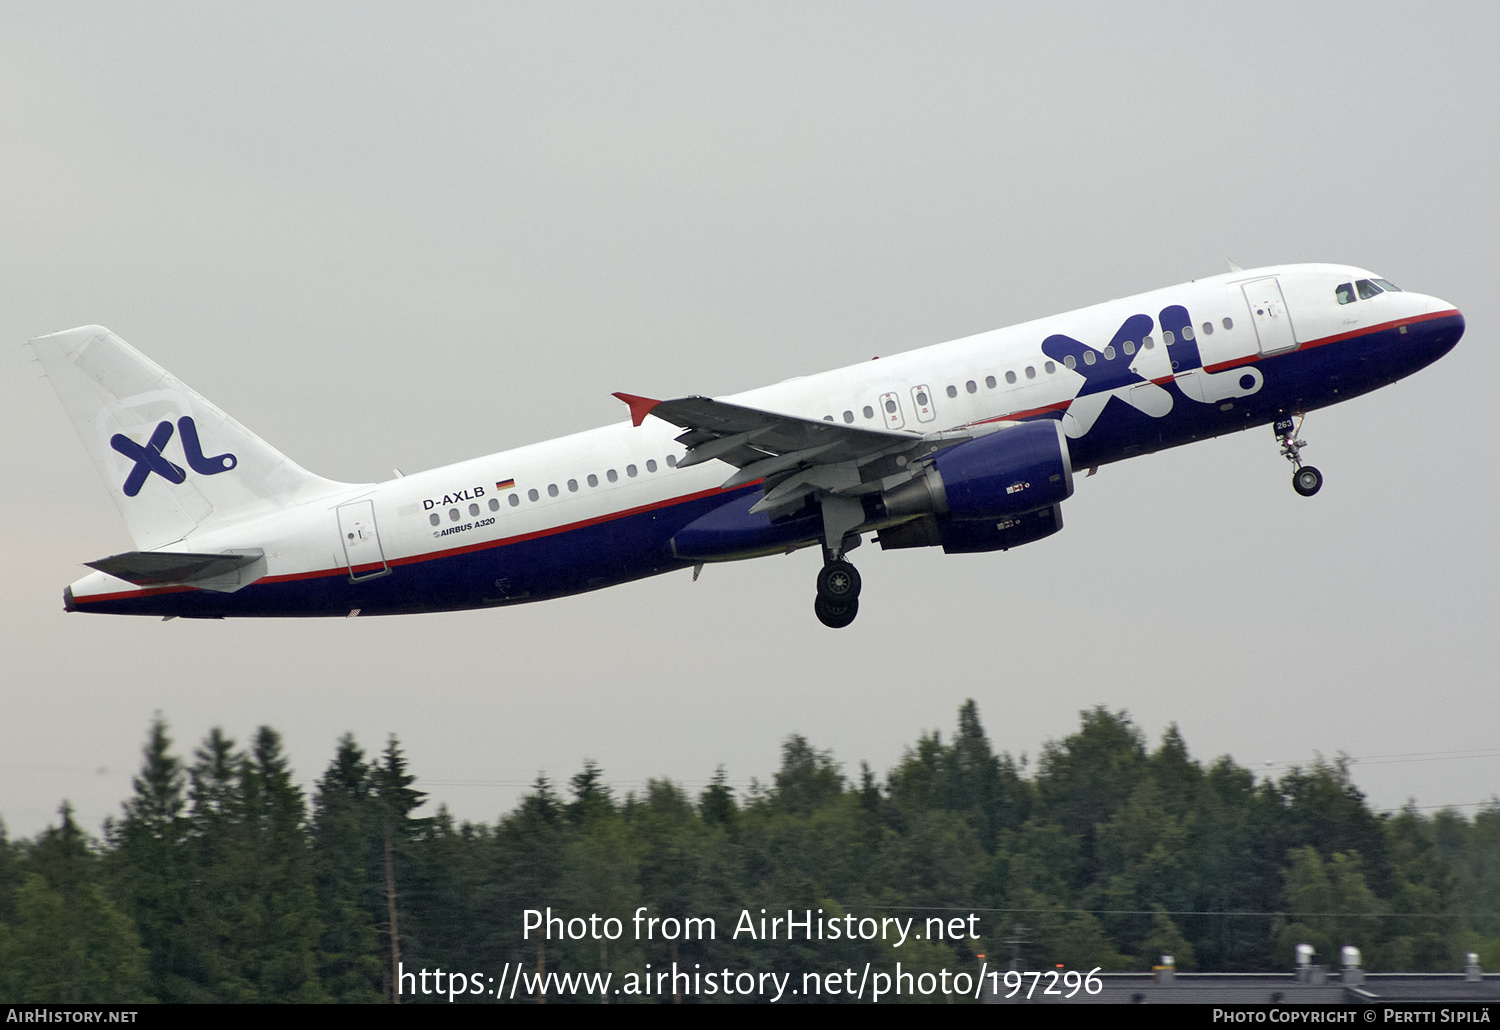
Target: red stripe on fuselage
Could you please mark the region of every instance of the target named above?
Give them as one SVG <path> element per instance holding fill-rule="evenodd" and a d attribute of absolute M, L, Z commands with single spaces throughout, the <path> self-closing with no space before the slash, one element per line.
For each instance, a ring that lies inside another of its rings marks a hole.
<path fill-rule="evenodd" d="M 388 566 L 408 565 L 498 547 L 511 545 L 582 529 L 639 514 L 662 509 L 716 495 L 733 493 L 760 484 L 761 479 L 727 491 L 717 487 L 680 496 L 534 532 L 437 551 L 427 552 L 389 561 Z M 200 589 L 189 585 L 174 585 L 144 590 L 132 590 L 74 598 L 74 604 L 96 603 L 129 598 L 141 598 Z M 350 574 L 348 566 L 306 572 L 263 577 L 256 584 L 273 584 Z M 380 563 L 370 563 L 354 567 L 354 575 L 381 568 Z"/>
<path fill-rule="evenodd" d="M 1269 357 L 1279 357 L 1289 353 L 1294 353 L 1344 341 L 1358 337 L 1436 319 L 1450 317 L 1460 314 L 1457 308 L 1394 320 L 1376 325 L 1365 327 L 1299 344 L 1294 350 L 1281 352 Z M 1257 353 L 1205 366 L 1204 371 L 1214 372 L 1259 361 L 1263 356 Z"/>

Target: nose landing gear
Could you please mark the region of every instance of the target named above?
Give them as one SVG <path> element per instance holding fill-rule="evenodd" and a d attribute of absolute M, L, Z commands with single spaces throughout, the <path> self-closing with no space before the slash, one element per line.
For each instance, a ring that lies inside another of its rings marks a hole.
<path fill-rule="evenodd" d="M 1321 489 L 1323 478 L 1321 472 L 1316 467 L 1301 464 L 1300 449 L 1307 443 L 1297 437 L 1304 416 L 1299 416 L 1295 422 L 1290 418 L 1279 419 L 1273 425 L 1273 430 L 1281 444 L 1280 451 L 1283 456 L 1294 465 L 1293 488 L 1300 496 L 1311 497 Z"/>

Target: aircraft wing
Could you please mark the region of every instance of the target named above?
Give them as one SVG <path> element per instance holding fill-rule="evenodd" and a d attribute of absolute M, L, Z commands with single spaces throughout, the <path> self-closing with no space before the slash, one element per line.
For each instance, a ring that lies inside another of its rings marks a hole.
<path fill-rule="evenodd" d="M 963 430 L 926 434 L 857 427 L 732 404 L 699 396 L 660 401 L 623 393 L 614 394 L 630 406 L 633 423 L 639 426 L 649 414 L 687 430 L 676 438 L 689 452 L 676 466 L 680 468 L 718 459 L 739 468 L 722 486 L 729 489 L 764 479 L 767 495 L 751 511 L 767 511 L 773 517 L 800 506 L 809 495 L 856 495 L 890 487 L 892 477 L 901 481 L 920 468 L 919 461 L 939 449 L 971 438 L 976 434 Z"/>

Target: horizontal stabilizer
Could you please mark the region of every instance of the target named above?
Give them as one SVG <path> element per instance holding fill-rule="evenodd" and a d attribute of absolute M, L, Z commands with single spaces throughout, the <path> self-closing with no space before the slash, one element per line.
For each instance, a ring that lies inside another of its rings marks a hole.
<path fill-rule="evenodd" d="M 151 551 L 132 551 L 85 563 L 90 567 L 139 586 L 155 586 L 167 584 L 181 584 L 227 576 L 246 566 L 263 559 L 264 551 L 259 548 L 230 553 L 198 553 Z"/>

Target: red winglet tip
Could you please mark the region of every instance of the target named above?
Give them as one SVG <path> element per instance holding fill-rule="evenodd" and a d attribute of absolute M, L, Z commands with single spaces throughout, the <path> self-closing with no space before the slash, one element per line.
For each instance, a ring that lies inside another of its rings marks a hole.
<path fill-rule="evenodd" d="M 639 427 L 643 422 L 645 418 L 662 401 L 621 392 L 616 392 L 612 394 L 628 405 L 633 425 Z"/>

